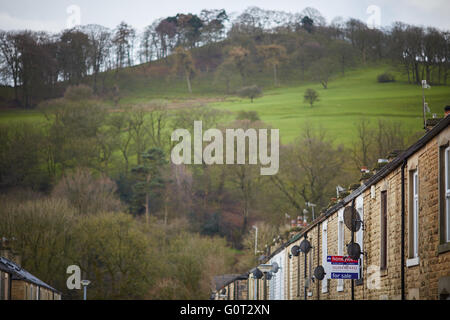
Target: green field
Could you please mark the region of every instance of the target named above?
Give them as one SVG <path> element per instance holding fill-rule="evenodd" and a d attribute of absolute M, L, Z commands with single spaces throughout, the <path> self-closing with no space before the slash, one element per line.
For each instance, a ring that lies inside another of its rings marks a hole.
<path fill-rule="evenodd" d="M 422 91 L 420 86 L 412 85 L 400 80 L 394 83 L 380 83 L 376 81 L 377 75 L 384 71 L 380 67 L 362 70 L 354 71 L 329 83 L 328 89 L 324 90 L 320 84 L 307 84 L 295 87 L 273 89 L 265 92 L 264 97 L 257 99 L 252 103 L 248 100 L 234 98 L 222 103 L 216 103 L 213 107 L 234 112 L 241 110 L 253 110 L 258 112 L 262 121 L 269 123 L 275 128 L 279 128 L 282 142 L 287 143 L 295 139 L 299 134 L 301 127 L 308 122 L 315 126 L 322 126 L 334 138 L 335 142 L 347 144 L 353 141 L 355 134 L 355 123 L 362 117 L 369 117 L 374 124 L 380 118 L 390 119 L 404 123 L 405 127 L 413 131 L 419 131 L 423 128 L 422 106 Z M 450 103 L 450 86 L 437 86 L 425 91 L 426 99 L 429 104 L 431 111 L 441 117 L 445 105 Z M 319 92 L 320 100 L 312 108 L 302 100 L 306 88 L 313 88 Z"/>
<path fill-rule="evenodd" d="M 398 81 L 393 83 L 380 83 L 376 81 L 377 75 L 385 71 L 383 67 L 356 70 L 346 73 L 346 77 L 338 77 L 330 81 L 326 91 L 319 83 L 308 83 L 296 86 L 292 85 L 264 90 L 264 96 L 251 102 L 245 99 L 229 96 L 222 102 L 209 103 L 215 108 L 236 113 L 241 110 L 251 111 L 257 111 L 263 121 L 279 129 L 282 143 L 292 142 L 299 134 L 302 126 L 309 122 L 314 126 L 322 126 L 334 139 L 336 143 L 350 144 L 354 141 L 355 131 L 355 124 L 363 117 L 369 117 L 374 125 L 379 118 L 389 119 L 400 121 L 410 130 L 416 132 L 422 130 L 422 91 L 420 86 L 409 84 L 403 80 L 401 75 L 397 74 Z M 158 97 L 158 87 L 150 85 L 146 86 L 141 83 L 132 90 L 127 90 L 128 94 L 122 99 L 120 105 L 126 105 L 145 102 L 155 98 L 170 99 L 173 108 L 187 99 L 215 98 L 211 92 L 203 94 L 197 91 L 194 95 L 182 94 L 184 84 L 178 82 L 173 93 L 168 86 Z M 450 103 L 450 86 L 434 86 L 425 92 L 432 113 L 442 116 L 444 106 Z M 44 120 L 43 115 L 36 111 L 9 111 L 0 111 L 0 123 L 9 123 L 19 121 L 33 121 Z M 319 92 L 320 101 L 315 103 L 312 108 L 302 100 L 306 88 L 314 88 Z M 197 90 L 203 86 L 208 84 L 198 83 Z"/>

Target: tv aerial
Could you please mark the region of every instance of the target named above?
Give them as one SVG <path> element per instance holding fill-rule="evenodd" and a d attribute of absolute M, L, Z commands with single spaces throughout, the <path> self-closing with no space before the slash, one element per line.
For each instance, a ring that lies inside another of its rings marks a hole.
<path fill-rule="evenodd" d="M 323 267 L 323 266 L 320 265 L 316 267 L 314 271 L 314 277 L 319 280 L 323 280 L 324 278 L 326 273 Z"/>
<path fill-rule="evenodd" d="M 298 245 L 294 245 L 291 249 L 291 254 L 294 256 L 298 256 L 300 252 L 300 247 Z"/>
<path fill-rule="evenodd" d="M 363 252 L 362 253 L 361 248 L 359 244 L 355 242 L 350 242 L 347 246 L 347 252 L 348 256 L 354 260 L 358 260 Z"/>
<path fill-rule="evenodd" d="M 344 210 L 344 222 L 347 227 L 350 231 L 355 232 L 359 231 L 363 223 L 357 210 L 352 206 L 347 206 Z"/>
<path fill-rule="evenodd" d="M 307 239 L 304 239 L 300 244 L 299 248 L 301 252 L 305 253 L 306 255 L 309 252 L 312 247 L 310 243 Z"/>
<path fill-rule="evenodd" d="M 259 279 L 261 279 L 263 276 L 263 272 L 261 272 L 261 270 L 257 268 L 253 268 L 255 269 L 250 270 L 250 273 L 252 273 L 254 277 L 254 278 Z"/>
<path fill-rule="evenodd" d="M 344 209 L 344 222 L 346 226 L 352 233 L 352 240 L 347 246 L 347 252 L 348 256 L 354 260 L 358 260 L 362 253 L 361 248 L 359 244 L 353 241 L 353 233 L 359 231 L 363 226 L 363 222 L 358 212 L 354 207 L 354 205 L 348 206 Z"/>

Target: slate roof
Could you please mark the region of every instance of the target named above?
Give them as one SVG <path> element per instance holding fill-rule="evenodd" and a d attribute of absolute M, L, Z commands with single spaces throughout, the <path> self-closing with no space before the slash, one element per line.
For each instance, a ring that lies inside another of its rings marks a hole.
<path fill-rule="evenodd" d="M 248 278 L 248 273 L 243 273 L 245 274 L 228 274 L 216 276 L 214 276 L 214 282 L 216 291 L 220 290 L 229 284 L 237 280 L 244 280 Z"/>
<path fill-rule="evenodd" d="M 0 257 L 0 270 L 7 273 L 11 274 L 12 280 L 22 280 L 50 290 L 57 293 L 61 293 L 60 292 L 36 277 L 15 263 L 3 257 Z"/>

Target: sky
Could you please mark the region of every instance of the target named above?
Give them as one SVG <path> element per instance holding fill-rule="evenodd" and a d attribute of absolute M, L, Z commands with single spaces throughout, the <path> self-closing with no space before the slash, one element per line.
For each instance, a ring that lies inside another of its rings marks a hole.
<path fill-rule="evenodd" d="M 345 19 L 350 17 L 359 19 L 369 24 L 373 23 L 383 26 L 388 26 L 396 21 L 400 21 L 411 24 L 436 27 L 445 30 L 450 30 L 450 0 L 444 0 L 343 0 L 339 1 L 323 0 L 226 0 L 193 0 L 189 1 L 183 0 L 83 0 L 17 0 L 11 1 L 0 0 L 0 29 L 7 30 L 28 29 L 58 32 L 67 27 L 76 24 L 99 24 L 113 29 L 122 21 L 129 23 L 139 30 L 152 23 L 155 19 L 175 15 L 179 13 L 199 13 L 203 9 L 225 9 L 228 13 L 241 12 L 252 5 L 268 10 L 277 10 L 295 13 L 300 12 L 307 7 L 313 7 L 319 10 L 329 23 L 332 19 L 339 16 Z"/>

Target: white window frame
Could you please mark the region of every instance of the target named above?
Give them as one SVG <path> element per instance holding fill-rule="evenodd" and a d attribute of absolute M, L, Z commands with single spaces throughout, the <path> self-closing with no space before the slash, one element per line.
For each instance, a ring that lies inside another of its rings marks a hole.
<path fill-rule="evenodd" d="M 445 178 L 445 205 L 446 211 L 445 215 L 446 225 L 446 242 L 449 243 L 450 241 L 450 173 L 449 175 L 450 167 L 450 146 L 445 149 L 445 157 L 444 172 Z"/>
<path fill-rule="evenodd" d="M 419 265 L 419 193 L 420 189 L 418 168 L 412 172 L 411 177 L 412 188 L 411 189 L 412 192 L 411 197 L 411 208 L 412 212 L 409 216 L 412 220 L 410 233 L 412 238 L 410 242 L 409 242 L 412 247 L 410 252 L 411 256 L 406 262 L 407 267 L 410 267 Z"/>
<path fill-rule="evenodd" d="M 418 170 L 413 171 L 413 217 L 412 215 L 413 221 L 413 258 L 417 258 L 419 255 L 419 181 Z"/>
<path fill-rule="evenodd" d="M 325 220 L 322 224 L 322 265 L 324 268 L 326 274 L 324 279 L 322 281 L 322 288 L 321 292 L 323 293 L 327 293 L 328 291 L 328 284 L 327 275 L 328 277 L 327 262 L 328 251 L 327 242 L 327 225 L 329 224 Z"/>
<path fill-rule="evenodd" d="M 364 233 L 363 226 L 362 224 L 360 228 L 356 233 L 356 241 L 359 245 L 362 253 L 363 251 L 364 253 Z M 364 223 L 364 210 L 363 199 L 361 196 L 356 199 L 356 205 L 358 214 L 359 213 L 361 221 Z M 364 255 L 362 254 L 359 259 L 360 263 L 360 277 L 362 280 L 363 276 L 364 260 Z"/>
<path fill-rule="evenodd" d="M 337 226 L 338 240 L 338 256 L 343 256 L 344 254 L 344 235 L 345 231 L 344 227 L 343 210 L 344 209 L 341 209 L 338 214 L 338 222 Z M 344 291 L 344 279 L 337 279 L 337 291 L 340 292 Z"/>

